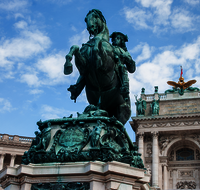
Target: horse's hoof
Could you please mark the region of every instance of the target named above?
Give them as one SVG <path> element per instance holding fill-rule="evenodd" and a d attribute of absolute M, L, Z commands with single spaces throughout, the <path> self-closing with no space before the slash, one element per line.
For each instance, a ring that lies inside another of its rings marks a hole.
<path fill-rule="evenodd" d="M 64 65 L 64 74 L 67 75 L 71 74 L 73 71 L 73 67 L 72 63 L 66 60 L 65 64 Z"/>

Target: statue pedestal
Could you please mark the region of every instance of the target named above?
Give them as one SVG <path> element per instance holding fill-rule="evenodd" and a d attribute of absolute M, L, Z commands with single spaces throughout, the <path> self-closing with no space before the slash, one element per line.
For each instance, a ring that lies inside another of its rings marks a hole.
<path fill-rule="evenodd" d="M 51 163 L 37 164 L 21 165 L 16 168 L 9 166 L 0 172 L 0 178 L 1 186 L 6 190 L 36 190 L 43 189 L 41 190 L 50 189 L 67 189 L 68 185 L 71 187 L 70 190 L 73 190 L 74 184 L 81 185 L 81 189 L 88 190 L 127 190 L 140 189 L 141 186 L 144 185 L 150 181 L 150 175 L 144 173 L 145 170 L 137 168 L 132 167 L 128 164 L 118 162 L 114 161 L 110 162 L 105 162 L 96 161 L 92 162 L 82 162 L 60 163 Z M 85 185 L 85 189 L 82 187 Z"/>

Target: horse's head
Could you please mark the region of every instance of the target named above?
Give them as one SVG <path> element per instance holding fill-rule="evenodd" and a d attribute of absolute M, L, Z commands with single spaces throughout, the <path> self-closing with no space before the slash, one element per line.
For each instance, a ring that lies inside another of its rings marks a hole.
<path fill-rule="evenodd" d="M 95 36 L 100 33 L 104 30 L 106 25 L 106 21 L 104 17 L 101 12 L 102 11 L 100 11 L 96 9 L 93 9 L 90 11 L 89 12 L 85 18 L 85 21 L 87 25 L 87 29 L 90 34 L 91 35 Z"/>

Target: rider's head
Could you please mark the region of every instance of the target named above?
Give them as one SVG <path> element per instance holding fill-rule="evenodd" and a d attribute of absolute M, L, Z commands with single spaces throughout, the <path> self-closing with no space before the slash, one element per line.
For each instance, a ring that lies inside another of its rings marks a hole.
<path fill-rule="evenodd" d="M 114 32 L 110 35 L 111 41 L 112 39 L 112 44 L 113 46 L 117 46 L 120 47 L 126 51 L 127 51 L 126 45 L 125 42 L 128 42 L 128 38 L 127 35 L 122 34 L 124 33 L 118 32 Z"/>

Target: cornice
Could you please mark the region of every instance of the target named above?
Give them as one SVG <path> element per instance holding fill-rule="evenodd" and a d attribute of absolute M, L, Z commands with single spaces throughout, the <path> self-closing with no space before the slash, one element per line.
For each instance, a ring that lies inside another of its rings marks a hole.
<path fill-rule="evenodd" d="M 199 121 L 193 120 L 195 121 L 190 121 L 174 122 L 176 121 L 172 122 L 167 122 L 153 123 L 149 124 L 151 123 L 147 123 L 139 124 L 139 127 L 137 128 L 157 128 L 172 127 L 176 127 L 189 126 L 193 126 L 200 125 L 200 119 Z"/>
<path fill-rule="evenodd" d="M 132 120 L 135 121 L 144 121 L 163 120 L 180 119 L 187 118 L 185 119 L 192 118 L 190 119 L 195 118 L 197 118 L 197 116 L 200 120 L 200 113 L 195 113 L 197 114 L 189 114 L 173 115 L 167 115 L 151 116 L 142 116 L 132 117 Z"/>
<path fill-rule="evenodd" d="M 20 148 L 18 147 L 25 148 L 29 148 L 31 145 L 31 143 L 23 143 L 25 142 L 21 143 L 23 142 L 8 141 L 0 141 L 0 147 L 3 147 L 1 146 L 5 147 L 9 147 L 14 148 L 12 147 L 16 148 L 14 147 Z"/>

